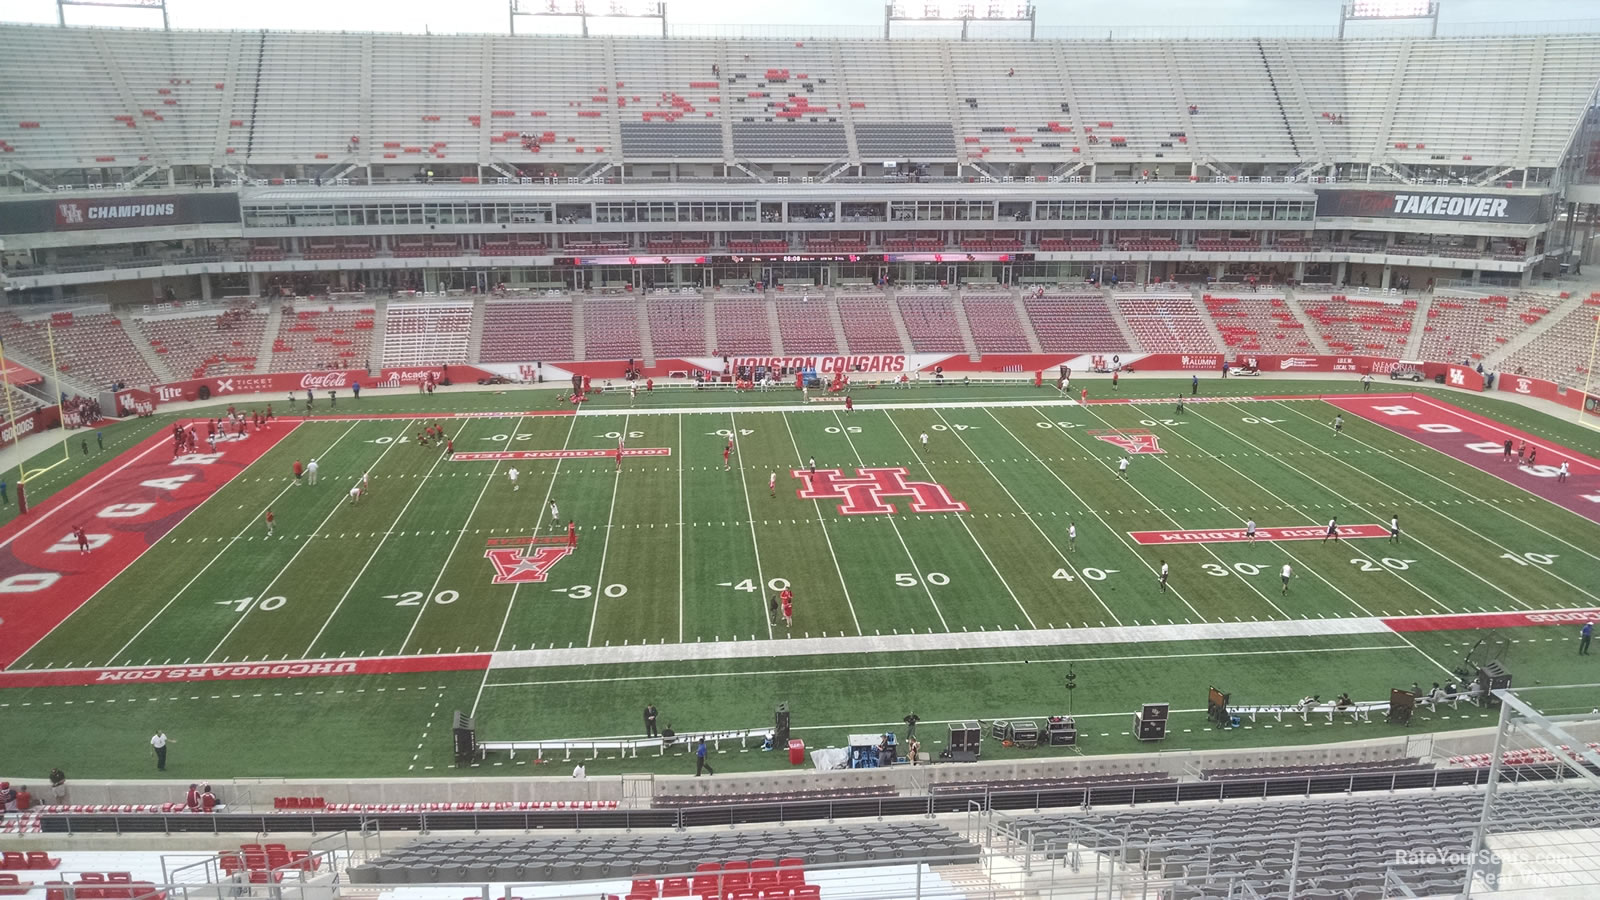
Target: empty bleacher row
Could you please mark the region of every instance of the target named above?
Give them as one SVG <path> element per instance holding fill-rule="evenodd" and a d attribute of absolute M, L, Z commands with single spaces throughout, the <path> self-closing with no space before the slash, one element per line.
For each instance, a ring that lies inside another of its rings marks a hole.
<path fill-rule="evenodd" d="M 1343 294 L 1332 294 L 1325 297 L 1297 295 L 1296 301 L 1304 314 L 1315 323 L 1323 340 L 1331 352 L 1398 356 L 1403 353 L 1411 333 L 1418 304 L 1415 299 L 1352 297 Z"/>
<path fill-rule="evenodd" d="M 1496 294 L 1483 297 L 1435 296 L 1425 318 L 1419 354 L 1425 359 L 1446 361 L 1469 360 L 1475 364 L 1495 354 L 1501 345 L 1506 344 L 1550 313 L 1549 298 L 1520 294 L 1514 299 L 1505 295 Z"/>
<path fill-rule="evenodd" d="M 43 365 L 55 359 L 57 369 L 69 378 L 87 386 L 102 388 L 120 380 L 138 386 L 156 383 L 159 379 L 133 343 L 119 318 L 108 312 L 56 312 L 44 318 L 24 320 L 9 310 L 0 310 L 0 339 L 8 350 Z"/>
<path fill-rule="evenodd" d="M 142 163 L 207 166 L 240 160 L 253 165 L 336 165 L 351 160 L 416 164 L 501 160 L 585 164 L 596 159 L 685 160 L 836 160 L 855 144 L 861 159 L 982 160 L 991 163 L 1216 159 L 1241 164 L 1296 161 L 1437 163 L 1555 167 L 1600 73 L 1600 36 L 1584 34 L 1425 39 L 1100 41 L 802 41 L 676 37 L 639 51 L 640 38 L 99 30 L 0 26 L 0 143 L 9 164 L 34 169 L 130 169 Z"/>
<path fill-rule="evenodd" d="M 1068 841 L 1120 856 L 1120 862 L 1142 868 L 1153 878 L 1174 879 L 1161 894 L 1173 900 L 1237 897 L 1246 885 L 1252 897 L 1289 897 L 1291 873 L 1294 878 L 1294 896 L 1324 898 L 1381 898 L 1386 875 L 1391 873 L 1419 896 L 1459 893 L 1467 876 L 1464 861 L 1470 857 L 1472 826 L 1484 803 L 1478 791 L 1435 792 L 1343 800 L 1295 800 L 1097 813 L 1080 816 L 1051 815 L 1019 817 L 1017 823 L 1030 829 L 1035 843 L 1053 857 L 1066 854 Z M 1496 800 L 1492 831 L 1593 828 L 1600 820 L 1589 791 L 1531 788 L 1503 791 Z"/>
<path fill-rule="evenodd" d="M 1251 295 L 1240 297 L 1225 297 L 1206 294 L 1202 298 L 1206 311 L 1217 326 L 1226 350 L 1244 353 L 1313 353 L 1313 345 L 1304 335 L 1304 327 L 1296 318 L 1282 297 Z"/>
<path fill-rule="evenodd" d="M 376 310 L 371 306 L 323 305 L 318 306 L 287 304 L 282 308 L 278 331 L 271 348 L 270 372 L 287 372 L 328 369 L 363 368 L 370 362 Z"/>
<path fill-rule="evenodd" d="M 723 872 L 729 860 L 795 860 L 798 866 L 846 863 L 862 866 L 887 865 L 911 859 L 976 861 L 979 850 L 943 825 L 929 822 L 879 823 L 747 831 L 604 834 L 525 838 L 427 839 L 385 854 L 347 871 L 352 884 L 417 884 L 483 882 L 551 882 L 676 875 L 691 876 L 698 871 Z"/>
<path fill-rule="evenodd" d="M 198 378 L 214 375 L 250 373 L 256 370 L 259 351 L 268 317 L 263 311 L 237 306 L 223 312 L 134 318 L 139 331 L 146 337 L 153 352 L 161 356 L 168 370 L 178 378 Z"/>
<path fill-rule="evenodd" d="M 1533 341 L 1525 344 L 1502 360 L 1498 368 L 1507 374 L 1526 375 L 1552 380 L 1568 386 L 1584 386 L 1590 377 L 1590 356 L 1600 314 L 1600 291 L 1559 312 L 1560 317 Z"/>

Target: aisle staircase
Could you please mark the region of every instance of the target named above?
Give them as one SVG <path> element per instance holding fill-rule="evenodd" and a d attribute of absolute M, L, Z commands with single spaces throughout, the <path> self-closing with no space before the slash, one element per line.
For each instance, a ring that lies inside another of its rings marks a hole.
<path fill-rule="evenodd" d="M 480 360 L 481 352 L 481 346 L 486 310 L 486 299 L 480 296 L 475 299 L 470 323 L 468 345 L 466 351 L 466 362 L 475 363 Z"/>
<path fill-rule="evenodd" d="M 269 300 L 265 301 L 268 306 L 266 322 L 256 357 L 256 365 L 253 372 L 257 374 L 264 374 L 270 372 L 273 351 L 281 324 L 282 316 L 282 305 Z"/>
<path fill-rule="evenodd" d="M 117 320 L 141 356 L 157 376 L 164 381 L 172 381 L 179 380 L 166 364 L 160 355 L 151 347 L 149 338 L 141 334 L 130 315 L 117 315 Z"/>
<path fill-rule="evenodd" d="M 962 299 L 961 292 L 954 289 L 951 294 L 952 305 L 961 338 L 970 361 L 976 361 L 981 358 L 973 336 Z"/>

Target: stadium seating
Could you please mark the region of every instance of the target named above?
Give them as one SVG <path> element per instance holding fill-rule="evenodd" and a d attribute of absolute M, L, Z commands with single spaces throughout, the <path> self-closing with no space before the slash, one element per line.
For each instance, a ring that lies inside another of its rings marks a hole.
<path fill-rule="evenodd" d="M 979 850 L 942 824 L 927 822 L 877 822 L 864 824 L 725 832 L 640 833 L 622 841 L 606 834 L 578 834 L 556 837 L 477 838 L 469 841 L 426 839 L 352 867 L 348 874 L 352 884 L 422 884 L 464 881 L 552 882 L 680 875 L 695 878 L 694 895 L 720 897 L 724 872 L 736 871 L 741 879 L 753 869 L 776 868 L 776 859 L 795 860 L 789 867 L 836 863 L 863 867 L 894 864 L 918 858 L 947 862 L 976 861 Z M 749 861 L 772 860 L 771 865 Z"/>
<path fill-rule="evenodd" d="M 572 303 L 567 297 L 548 299 L 500 301 L 491 300 L 486 303 L 479 361 L 487 363 L 566 361 L 573 357 Z"/>
<path fill-rule="evenodd" d="M 466 362 L 473 310 L 472 303 L 433 303 L 395 302 L 390 304 L 387 313 L 383 347 L 384 366 L 436 365 Z"/>
<path fill-rule="evenodd" d="M 1356 353 L 1398 356 L 1403 352 L 1412 330 L 1417 301 L 1395 297 L 1380 299 L 1333 294 L 1327 297 L 1297 295 L 1295 299 L 1307 317 L 1314 321 L 1329 349 L 1336 353 Z"/>
<path fill-rule="evenodd" d="M 893 314 L 886 299 L 880 296 L 846 296 L 838 298 L 839 313 L 850 353 L 900 353 L 906 350 L 901 341 L 893 320 Z"/>
<path fill-rule="evenodd" d="M 14 164 L 39 169 L 130 170 L 147 161 L 203 166 L 240 158 L 254 165 L 307 166 L 306 178 L 332 174 L 346 160 L 424 167 L 493 157 L 535 167 L 542 162 L 582 165 L 627 154 L 641 160 L 720 160 L 728 150 L 753 160 L 840 159 L 854 142 L 861 159 L 973 160 L 1012 167 L 1078 161 L 1216 160 L 1233 165 L 1326 159 L 1341 163 L 1388 159 L 1419 167 L 1460 161 L 1555 168 L 1600 71 L 1600 43 L 1590 34 L 1342 41 L 1303 39 L 1132 41 L 807 41 L 677 38 L 638 52 L 635 38 L 101 30 L 0 27 L 0 147 Z M 1525 117 L 1528 78 L 1473 77 L 1486 70 L 1529 74 L 1537 83 L 1537 102 Z M 728 120 L 733 146 L 724 147 L 723 120 Z"/>
<path fill-rule="evenodd" d="M 1016 314 L 1015 301 L 1008 295 L 995 297 L 967 294 L 963 296 L 962 303 L 975 344 L 981 353 L 1027 353 L 1030 348 L 1026 333 Z"/>
<path fill-rule="evenodd" d="M 786 354 L 836 354 L 841 351 L 833 328 L 828 302 L 820 298 L 815 300 L 780 300 L 776 302 L 780 338 Z"/>
<path fill-rule="evenodd" d="M 1600 291 L 1574 305 L 1535 340 L 1513 352 L 1496 367 L 1501 373 L 1524 375 L 1551 380 L 1568 387 L 1582 387 L 1590 377 L 1589 366 L 1596 325 L 1596 317 L 1600 315 Z"/>
<path fill-rule="evenodd" d="M 270 371 L 285 372 L 345 368 L 365 368 L 370 360 L 375 311 L 370 307 L 332 305 L 302 308 L 286 303 L 273 346 Z"/>
<path fill-rule="evenodd" d="M 214 375 L 249 373 L 255 370 L 267 319 L 265 313 L 244 307 L 238 307 L 219 314 L 215 311 L 171 316 L 136 318 L 135 322 L 156 353 L 161 355 L 168 369 L 178 378 L 198 378 Z"/>
<path fill-rule="evenodd" d="M 647 299 L 646 307 L 653 351 L 657 358 L 705 355 L 708 349 L 705 344 L 705 303 L 698 295 L 683 297 L 657 296 Z"/>
<path fill-rule="evenodd" d="M 1230 351 L 1272 353 L 1310 353 L 1315 349 L 1304 333 L 1304 327 L 1298 322 L 1282 297 L 1254 294 L 1237 297 L 1206 294 L 1202 298 L 1205 309 L 1221 334 L 1225 348 Z"/>
<path fill-rule="evenodd" d="M 1120 856 L 1120 861 L 1145 870 L 1150 877 L 1170 879 L 1167 896 L 1189 898 L 1235 896 L 1246 887 L 1246 896 L 1284 896 L 1293 867 L 1296 895 L 1323 898 L 1383 896 L 1369 889 L 1382 886 L 1385 874 L 1391 872 L 1419 896 L 1449 895 L 1461 891 L 1466 869 L 1461 862 L 1470 856 L 1471 830 L 1484 801 L 1475 789 L 1391 794 L 1381 797 L 1350 799 L 1294 799 L 1068 815 L 1024 816 L 1017 821 L 1050 856 L 1060 856 L 1068 841 Z M 1490 828 L 1498 832 L 1595 827 L 1600 819 L 1588 791 L 1537 787 L 1503 790 L 1497 798 Z M 1428 853 L 1409 855 L 1402 852 L 1422 849 Z"/>
<path fill-rule="evenodd" d="M 1117 324 L 1104 296 L 1099 294 L 1065 295 L 1047 293 L 1041 297 L 1029 297 L 1023 302 L 1043 352 L 1101 353 L 1131 350 Z"/>
<path fill-rule="evenodd" d="M 1205 326 L 1192 297 L 1186 294 L 1167 294 L 1161 295 L 1119 296 L 1115 302 L 1134 335 L 1139 350 L 1151 352 L 1201 352 L 1218 350 L 1216 342 Z"/>
<path fill-rule="evenodd" d="M 586 301 L 583 308 L 585 345 L 585 358 L 595 360 L 613 360 L 636 359 L 642 357 L 638 318 L 639 300 L 628 299 L 594 299 Z"/>
<path fill-rule="evenodd" d="M 51 357 L 51 347 L 46 328 L 53 329 L 56 364 L 61 373 L 83 384 L 104 387 L 116 381 L 124 381 L 133 386 L 144 387 L 167 379 L 153 371 L 133 344 L 119 319 L 108 312 L 57 312 L 43 318 L 24 321 L 11 311 L 0 311 L 0 338 L 9 349 L 46 367 Z"/>
<path fill-rule="evenodd" d="M 897 299 L 897 305 L 915 352 L 965 352 L 966 348 L 963 342 L 952 302 L 946 295 L 919 295 L 902 293 Z"/>
<path fill-rule="evenodd" d="M 763 354 L 772 352 L 772 337 L 767 315 L 766 303 L 758 300 L 719 300 L 714 301 L 712 308 L 716 331 L 717 347 L 712 351 L 722 354 Z"/>
<path fill-rule="evenodd" d="M 1423 359 L 1452 362 L 1469 359 L 1476 363 L 1495 354 L 1501 346 L 1542 320 L 1559 301 L 1554 298 L 1520 293 L 1515 300 L 1505 295 L 1492 295 L 1480 297 L 1450 296 L 1440 294 L 1435 296 L 1425 318 L 1419 354 Z"/>

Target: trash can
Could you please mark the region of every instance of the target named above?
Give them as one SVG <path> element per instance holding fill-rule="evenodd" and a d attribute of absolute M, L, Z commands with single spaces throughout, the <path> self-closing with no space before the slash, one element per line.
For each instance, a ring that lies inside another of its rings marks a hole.
<path fill-rule="evenodd" d="M 791 765 L 802 765 L 804 761 L 804 754 L 805 746 L 803 741 L 799 739 L 792 739 L 788 742 L 789 758 Z"/>

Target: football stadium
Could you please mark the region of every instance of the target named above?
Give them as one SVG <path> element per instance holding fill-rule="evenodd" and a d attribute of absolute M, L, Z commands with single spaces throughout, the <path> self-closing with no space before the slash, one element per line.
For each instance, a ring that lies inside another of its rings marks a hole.
<path fill-rule="evenodd" d="M 58 0 L 55 23 L 0 22 L 0 803 L 0 893 L 46 900 L 403 900 L 1009 898 L 1593 898 L 1600 890 L 1600 540 L 1600 282 L 1587 276 L 1600 216 L 1600 20 L 1508 24 L 1451 20 L 1451 0 L 1331 2 L 1316 29 L 1229 21 L 1230 33 L 1079 32 L 1064 4 L 887 3 L 849 36 L 780 27 L 706 36 L 659 3 L 508 2 L 502 33 L 196 29 L 163 0 Z"/>

